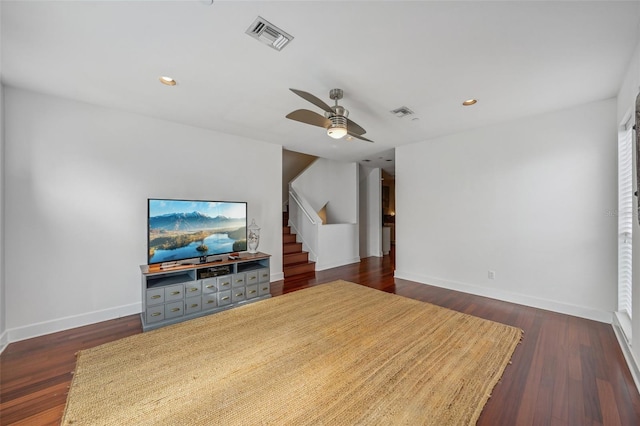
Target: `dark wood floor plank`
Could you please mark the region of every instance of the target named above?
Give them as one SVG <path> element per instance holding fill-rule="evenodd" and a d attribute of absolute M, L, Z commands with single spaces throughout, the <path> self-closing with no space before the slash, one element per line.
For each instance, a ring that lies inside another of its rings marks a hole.
<path fill-rule="evenodd" d="M 611 384 L 605 380 L 597 379 L 597 384 L 598 398 L 600 402 L 600 406 L 603 408 L 602 413 L 602 424 L 623 424 L 619 415 L 618 405 L 613 392 Z"/>
<path fill-rule="evenodd" d="M 527 371 L 526 378 L 523 384 L 522 397 L 523 398 L 519 408 L 516 424 L 529 425 L 533 425 L 536 418 L 542 415 L 546 415 L 550 410 L 540 412 L 540 402 L 542 402 L 539 394 L 543 371 L 545 357 L 544 350 L 545 346 L 544 341 L 545 328 L 541 327 L 534 327 L 535 334 L 529 333 L 524 339 L 526 347 L 531 347 Z M 525 364 L 518 364 L 519 366 Z"/>
<path fill-rule="evenodd" d="M 596 361 L 593 356 L 594 354 L 592 347 L 582 346 L 580 353 L 581 357 L 582 373 L 583 393 L 585 416 L 589 421 L 597 423 L 602 423 L 602 419 L 600 401 L 598 397 L 597 380 L 597 372 Z"/>
<path fill-rule="evenodd" d="M 551 413 L 551 424 L 555 423 L 568 424 L 568 385 L 569 365 L 568 360 L 569 352 L 567 342 L 568 324 L 565 317 L 565 321 L 559 321 L 557 328 L 558 331 L 556 335 L 555 346 L 552 352 L 555 352 L 554 357 L 556 361 L 556 369 L 553 386 L 553 400 L 551 403 L 552 408 Z"/>
<path fill-rule="evenodd" d="M 583 319 L 393 278 L 394 260 L 392 256 L 381 258 L 367 258 L 358 263 L 302 276 L 292 277 L 272 284 L 272 295 L 277 296 L 338 279 L 343 279 L 388 292 L 412 298 L 521 328 L 524 335 L 502 377 L 494 389 L 477 424 L 485 426 L 508 425 L 640 425 L 640 399 L 611 326 Z M 135 315 L 10 344 L 0 356 L 0 425 L 39 425 L 58 424 L 62 415 L 77 351 L 142 332 L 139 316 Z"/>

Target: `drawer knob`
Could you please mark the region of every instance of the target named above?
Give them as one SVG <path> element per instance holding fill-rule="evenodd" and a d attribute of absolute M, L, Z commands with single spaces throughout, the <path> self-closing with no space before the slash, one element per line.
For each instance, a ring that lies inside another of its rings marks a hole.
<path fill-rule="evenodd" d="M 176 295 L 180 294 L 180 291 L 175 291 L 171 292 L 171 295 Z"/>
<path fill-rule="evenodd" d="M 252 290 L 248 293 L 251 294 L 255 294 L 256 292 L 256 290 Z"/>
<path fill-rule="evenodd" d="M 208 289 L 213 288 L 213 285 L 207 285 L 206 288 Z"/>
<path fill-rule="evenodd" d="M 255 280 L 256 278 L 257 277 L 254 276 L 250 277 L 250 280 Z"/>
<path fill-rule="evenodd" d="M 239 297 L 243 295 L 243 294 L 241 291 L 240 293 L 236 293 L 236 297 Z"/>
<path fill-rule="evenodd" d="M 208 299 L 207 304 L 211 304 L 214 303 L 214 300 L 209 300 Z"/>
<path fill-rule="evenodd" d="M 230 297 L 226 296 L 221 299 L 224 301 L 225 301 L 229 299 L 229 298 Z"/>
<path fill-rule="evenodd" d="M 199 307 L 198 306 L 198 304 L 191 304 L 191 308 Z"/>
<path fill-rule="evenodd" d="M 161 315 L 161 312 L 155 312 L 150 315 L 153 316 L 153 317 Z"/>
<path fill-rule="evenodd" d="M 150 298 L 153 299 L 157 299 L 161 297 L 161 295 L 154 295 Z"/>
<path fill-rule="evenodd" d="M 190 288 L 189 291 L 192 292 L 198 291 L 198 288 L 194 287 L 192 288 Z"/>
<path fill-rule="evenodd" d="M 170 311 L 172 312 L 176 312 L 180 311 L 180 308 L 174 308 Z"/>

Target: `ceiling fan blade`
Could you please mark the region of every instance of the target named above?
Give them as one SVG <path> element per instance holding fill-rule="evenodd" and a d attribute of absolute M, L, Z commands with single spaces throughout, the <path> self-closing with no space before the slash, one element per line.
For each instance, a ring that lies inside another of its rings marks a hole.
<path fill-rule="evenodd" d="M 347 118 L 347 124 L 349 132 L 352 133 L 360 135 L 364 134 L 367 132 L 363 128 L 356 123 L 351 120 Z"/>
<path fill-rule="evenodd" d="M 348 135 L 355 138 L 365 141 L 373 143 L 375 142 L 362 136 L 357 134 L 350 131 L 347 131 Z"/>
<path fill-rule="evenodd" d="M 333 111 L 330 106 L 320 99 L 313 95 L 309 93 L 299 90 L 290 88 L 290 90 L 299 96 L 317 106 L 325 111 L 333 113 Z"/>
<path fill-rule="evenodd" d="M 331 123 L 328 119 L 321 115 L 315 112 L 309 110 L 303 109 L 299 109 L 290 113 L 285 117 L 287 118 L 307 124 L 314 125 L 319 127 L 328 128 Z"/>

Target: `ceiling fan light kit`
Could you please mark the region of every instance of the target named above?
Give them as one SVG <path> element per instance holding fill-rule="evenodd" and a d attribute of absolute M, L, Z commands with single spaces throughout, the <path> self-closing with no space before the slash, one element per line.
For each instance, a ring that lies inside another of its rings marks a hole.
<path fill-rule="evenodd" d="M 331 124 L 327 130 L 327 135 L 335 139 L 339 139 L 347 135 L 347 120 L 345 116 L 334 116 L 329 118 Z"/>
<path fill-rule="evenodd" d="M 325 128 L 328 136 L 334 139 L 340 139 L 348 135 L 350 136 L 347 140 L 354 138 L 373 143 L 373 141 L 362 136 L 366 131 L 360 126 L 348 118 L 349 112 L 345 107 L 338 105 L 338 100 L 342 99 L 343 95 L 343 90 L 338 88 L 330 90 L 330 98 L 336 102 L 332 108 L 323 101 L 312 94 L 299 90 L 291 88 L 290 90 L 299 96 L 320 108 L 324 110 L 324 116 L 309 110 L 300 109 L 290 113 L 285 117 L 287 118 L 307 124 Z"/>

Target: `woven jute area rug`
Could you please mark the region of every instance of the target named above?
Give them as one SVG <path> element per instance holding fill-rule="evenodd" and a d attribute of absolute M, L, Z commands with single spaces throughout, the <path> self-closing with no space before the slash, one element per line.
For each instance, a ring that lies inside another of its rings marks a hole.
<path fill-rule="evenodd" d="M 474 425 L 493 388 L 501 376 L 523 334 L 519 329 L 344 281 L 336 281 L 126 338 L 80 352 L 63 419 L 62 425 L 417 425 Z"/>

